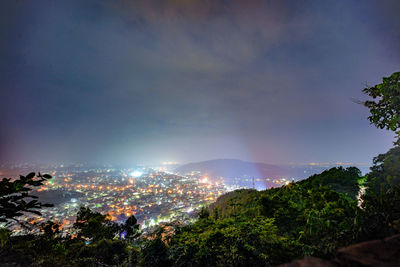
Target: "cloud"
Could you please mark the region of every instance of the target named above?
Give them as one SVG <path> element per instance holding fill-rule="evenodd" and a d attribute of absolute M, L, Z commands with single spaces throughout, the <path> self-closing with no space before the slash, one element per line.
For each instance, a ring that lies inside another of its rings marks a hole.
<path fill-rule="evenodd" d="M 1 65 L 9 75 L 0 78 L 1 83 L 6 89 L 0 93 L 4 102 L 1 108 L 7 130 L 2 137 L 19 144 L 16 154 L 39 148 L 54 154 L 52 158 L 72 158 L 78 154 L 83 158 L 109 159 L 108 152 L 119 155 L 114 160 L 139 159 L 144 155 L 150 158 L 171 153 L 184 159 L 220 155 L 226 151 L 226 157 L 245 155 L 258 161 L 278 160 L 272 154 L 282 154 L 281 160 L 292 161 L 291 152 L 297 148 L 296 158 L 302 161 L 301 154 L 311 154 L 310 147 L 316 148 L 324 146 L 323 136 L 347 136 L 340 133 L 341 126 L 352 130 L 355 135 L 368 129 L 368 123 L 357 123 L 366 117 L 366 111 L 353 105 L 349 98 L 358 97 L 365 79 L 374 82 L 398 65 L 395 57 L 396 33 L 394 29 L 398 19 L 384 16 L 385 10 L 372 1 L 360 9 L 356 1 L 343 2 L 333 1 L 210 1 L 204 0 L 82 1 L 73 0 L 60 3 L 46 1 L 34 4 L 26 1 L 13 5 L 14 15 L 6 33 L 12 36 L 2 48 L 8 55 Z M 336 140 L 332 146 L 332 157 L 340 157 L 340 140 Z M 172 151 L 173 147 L 190 146 L 192 141 L 193 147 Z M 385 44 L 382 40 L 392 40 L 392 44 Z M 286 151 L 277 152 L 279 147 Z M 14 150 L 8 145 L 7 151 Z M 214 152 L 207 152 L 206 147 Z"/>

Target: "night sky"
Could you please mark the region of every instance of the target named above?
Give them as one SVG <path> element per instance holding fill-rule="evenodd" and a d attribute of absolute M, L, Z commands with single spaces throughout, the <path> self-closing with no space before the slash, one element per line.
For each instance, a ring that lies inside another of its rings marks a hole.
<path fill-rule="evenodd" d="M 0 8 L 0 161 L 79 162 L 116 163 L 127 164 L 169 161 L 187 162 L 220 158 L 230 158 L 269 163 L 297 163 L 338 161 L 370 164 L 373 157 L 388 150 L 393 145 L 393 133 L 374 128 L 367 120 L 368 110 L 351 99 L 366 100 L 361 91 L 366 84 L 373 85 L 380 82 L 382 77 L 400 70 L 400 1 L 337 1 L 282 1 L 154 0 L 133 1 L 67 0 L 63 1 L 1 0 Z"/>

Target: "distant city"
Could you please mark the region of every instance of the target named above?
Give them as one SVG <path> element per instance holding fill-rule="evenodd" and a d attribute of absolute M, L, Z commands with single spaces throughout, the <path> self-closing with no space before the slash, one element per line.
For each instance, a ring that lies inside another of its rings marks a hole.
<path fill-rule="evenodd" d="M 50 174 L 54 177 L 33 193 L 43 202 L 54 204 L 54 207 L 42 209 L 42 216 L 28 214 L 23 218 L 27 225 L 40 223 L 51 220 L 60 222 L 65 230 L 70 229 L 74 222 L 76 214 L 81 206 L 88 207 L 93 210 L 108 215 L 113 221 L 122 222 L 134 214 L 144 231 L 161 223 L 178 222 L 186 223 L 192 221 L 200 208 L 213 202 L 222 194 L 241 188 L 252 188 L 258 190 L 274 187 L 278 187 L 323 171 L 335 164 L 309 164 L 299 167 L 290 166 L 285 168 L 281 166 L 267 165 L 260 167 L 259 163 L 251 163 L 235 160 L 216 160 L 192 164 L 184 165 L 174 162 L 166 162 L 157 166 L 137 166 L 129 168 L 108 165 L 66 164 L 39 165 L 33 164 L 18 164 L 10 166 L 1 166 L 0 173 L 1 177 L 17 177 L 33 171 Z M 262 170 L 271 172 L 271 176 L 260 176 L 263 171 L 256 172 L 251 168 L 255 164 Z M 16 224 L 14 229 L 16 233 L 23 233 L 26 229 Z M 232 176 L 227 168 L 232 168 L 238 176 Z"/>

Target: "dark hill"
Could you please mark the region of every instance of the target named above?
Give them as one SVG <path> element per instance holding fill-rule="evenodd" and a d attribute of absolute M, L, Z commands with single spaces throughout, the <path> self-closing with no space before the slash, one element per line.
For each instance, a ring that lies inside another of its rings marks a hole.
<path fill-rule="evenodd" d="M 174 170 L 180 174 L 186 174 L 192 172 L 200 172 L 203 174 L 207 175 L 211 178 L 220 178 L 222 177 L 229 181 L 235 178 L 268 178 L 272 179 L 283 178 L 295 179 L 296 180 L 306 178 L 315 173 L 319 173 L 328 168 L 329 167 L 325 167 L 306 165 L 297 166 L 285 165 L 277 165 L 262 163 L 247 162 L 245 161 L 234 159 L 217 159 L 215 160 L 211 160 L 200 162 L 185 164 Z"/>

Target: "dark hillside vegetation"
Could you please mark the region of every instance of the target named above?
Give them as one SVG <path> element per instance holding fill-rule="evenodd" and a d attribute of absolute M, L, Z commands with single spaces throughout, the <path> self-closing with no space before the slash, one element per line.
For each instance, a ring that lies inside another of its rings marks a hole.
<path fill-rule="evenodd" d="M 329 258 L 333 256 L 338 248 L 347 246 L 357 242 L 389 236 L 399 232 L 400 206 L 400 189 L 393 185 L 389 190 L 380 194 L 369 194 L 363 195 L 361 209 L 356 198 L 359 188 L 360 171 L 355 167 L 348 168 L 333 168 L 318 175 L 314 175 L 305 180 L 285 186 L 262 191 L 244 189 L 231 192 L 220 197 L 216 202 L 200 212 L 199 219 L 196 223 L 176 229 L 175 235 L 171 236 L 165 246 L 170 250 L 169 258 L 174 266 L 244 266 L 248 264 L 255 266 L 275 265 L 306 256 L 315 256 L 325 258 Z"/>
<path fill-rule="evenodd" d="M 335 192 L 328 187 L 320 184 L 328 176 L 326 172 L 322 176 L 315 175 L 303 182 L 293 183 L 283 187 L 263 191 L 247 190 L 237 190 L 222 196 L 211 206 L 200 213 L 200 219 L 194 224 L 177 229 L 168 246 L 171 250 L 180 252 L 171 254 L 171 258 L 176 265 L 180 266 L 183 254 L 185 259 L 185 264 L 193 265 L 220 266 L 242 266 L 250 263 L 257 266 L 272 265 L 283 263 L 289 260 L 309 255 L 325 257 L 332 255 L 338 247 L 345 246 L 357 239 L 357 227 L 356 217 L 359 211 L 356 201 L 349 198 L 343 193 Z M 345 170 L 340 168 L 327 171 L 335 174 L 339 172 L 347 174 L 356 180 L 357 176 L 353 177 L 348 173 L 354 173 L 354 169 Z M 331 185 L 339 177 L 332 177 Z"/>
<path fill-rule="evenodd" d="M 302 185 L 306 187 L 321 187 L 325 186 L 352 199 L 356 199 L 360 189 L 359 186 L 359 181 L 361 178 L 361 172 L 358 168 L 354 167 L 342 168 L 344 167 L 338 167 L 336 168 L 332 168 L 328 170 L 324 171 L 320 174 L 314 175 L 305 180 L 298 182 Z"/>

